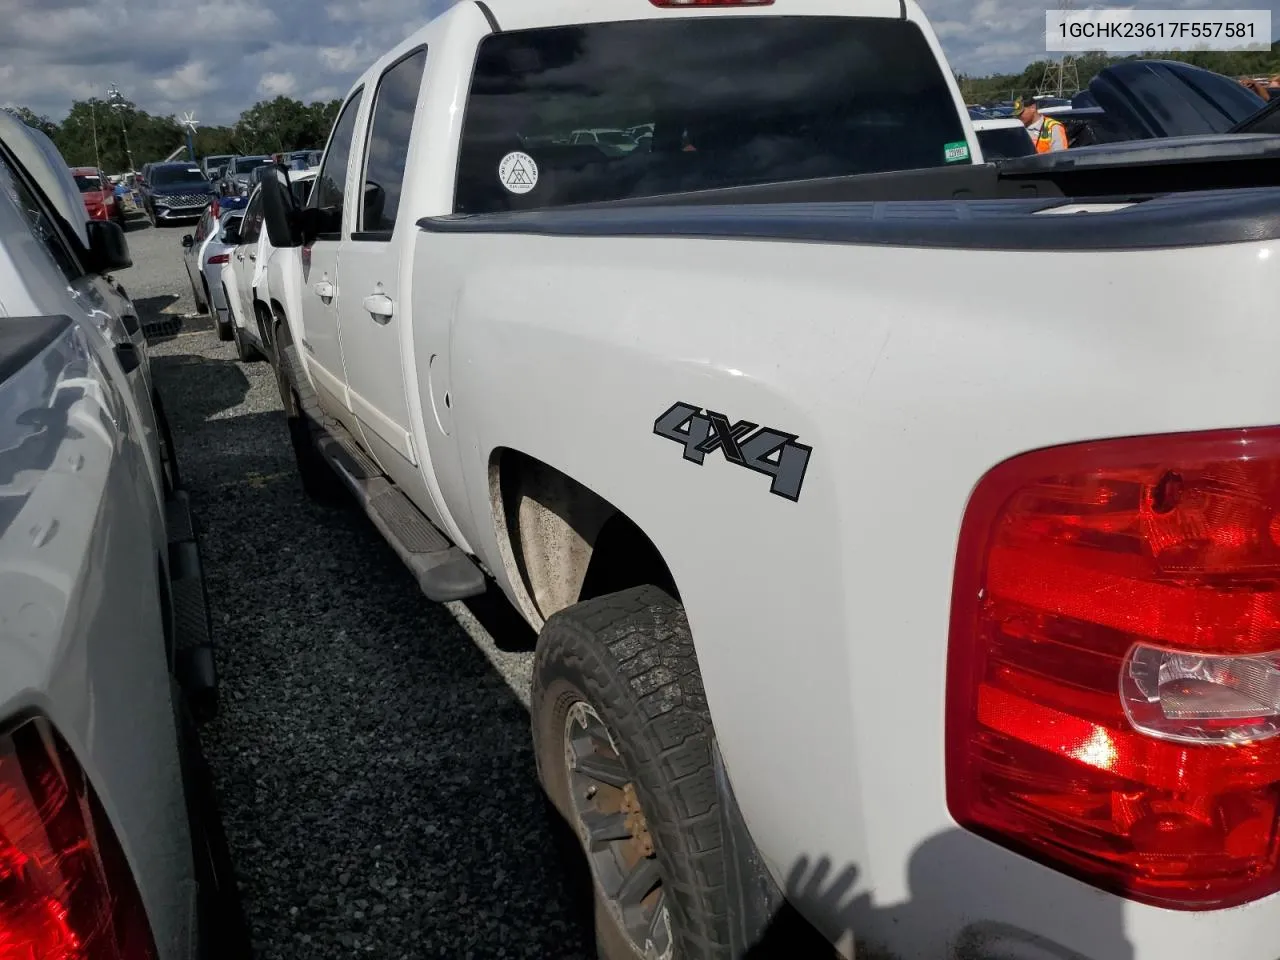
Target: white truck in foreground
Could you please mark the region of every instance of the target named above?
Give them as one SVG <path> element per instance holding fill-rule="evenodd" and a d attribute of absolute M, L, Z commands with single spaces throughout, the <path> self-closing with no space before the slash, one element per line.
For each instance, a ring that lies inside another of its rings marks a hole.
<path fill-rule="evenodd" d="M 271 304 L 264 345 L 275 362 L 304 486 L 320 497 L 341 480 L 435 601 L 478 596 L 491 579 L 539 633 L 531 711 L 540 780 L 593 867 L 603 957 L 725 958 L 771 943 L 784 956 L 810 956 L 775 923 L 784 900 L 832 945 L 855 938 L 876 956 L 1104 960 L 1274 960 L 1280 940 L 1280 397 L 1276 384 L 1280 137 L 1151 141 L 987 164 L 934 34 L 914 1 L 463 0 L 377 61 L 345 99 L 307 205 L 294 206 L 284 170 L 264 180 L 264 215 L 273 245 L 297 260 L 300 290 Z M 573 130 L 652 125 L 652 140 L 620 154 L 568 142 Z M 1044 281 L 1071 271 L 1070 296 Z"/>

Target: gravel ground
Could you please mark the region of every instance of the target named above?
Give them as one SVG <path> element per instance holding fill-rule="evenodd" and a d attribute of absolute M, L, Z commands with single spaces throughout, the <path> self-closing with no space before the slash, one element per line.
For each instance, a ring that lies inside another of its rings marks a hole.
<path fill-rule="evenodd" d="M 527 709 L 530 633 L 503 602 L 440 606 L 426 601 L 403 566 L 357 509 L 323 509 L 302 496 L 270 366 L 235 362 L 232 344 L 218 342 L 207 318 L 197 318 L 181 259 L 184 228 L 142 227 L 128 234 L 136 266 L 118 276 L 143 313 L 187 316 L 182 332 L 153 345 L 153 365 L 175 436 L 180 467 L 199 521 L 223 686 L 223 712 L 205 731 L 259 958 L 589 958 L 592 936 L 549 839 L 549 825 L 535 781 Z"/>

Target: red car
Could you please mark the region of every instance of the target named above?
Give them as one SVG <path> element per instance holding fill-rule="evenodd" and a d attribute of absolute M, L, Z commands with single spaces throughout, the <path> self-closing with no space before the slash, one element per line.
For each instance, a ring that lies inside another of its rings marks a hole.
<path fill-rule="evenodd" d="M 122 209 L 115 195 L 114 186 L 101 170 L 89 167 L 76 167 L 71 170 L 81 194 L 89 220 L 112 220 L 123 225 L 124 218 Z"/>

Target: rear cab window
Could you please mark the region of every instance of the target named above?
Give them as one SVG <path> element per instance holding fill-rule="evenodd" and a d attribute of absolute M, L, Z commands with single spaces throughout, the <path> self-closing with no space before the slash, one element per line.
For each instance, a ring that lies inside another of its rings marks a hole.
<path fill-rule="evenodd" d="M 489 36 L 481 42 L 464 117 L 455 196 L 455 213 L 479 213 L 610 201 L 735 186 L 935 167 L 970 160 L 963 121 L 946 76 L 918 24 L 898 19 L 812 16 L 710 16 L 654 19 L 512 31 Z"/>

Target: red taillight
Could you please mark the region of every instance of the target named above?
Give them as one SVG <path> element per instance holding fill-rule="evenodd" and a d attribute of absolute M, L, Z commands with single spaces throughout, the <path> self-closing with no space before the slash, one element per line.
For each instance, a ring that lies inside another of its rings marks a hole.
<path fill-rule="evenodd" d="M 650 0 L 652 5 L 663 8 L 684 7 L 720 7 L 743 6 L 765 6 L 772 5 L 775 0 Z"/>
<path fill-rule="evenodd" d="M 1108 441 L 1042 450 L 1004 462 L 983 478 L 970 499 L 961 532 L 953 597 L 947 692 L 947 803 L 958 824 L 1102 888 L 1142 901 L 1179 909 L 1207 909 L 1246 902 L 1280 890 L 1280 508 L 1280 429 L 1267 428 Z"/>
<path fill-rule="evenodd" d="M 98 801 L 68 749 L 46 721 L 30 720 L 0 739 L 0 960 L 154 960 L 156 952 L 141 900 L 126 861 Z"/>
<path fill-rule="evenodd" d="M 210 204 L 210 208 L 212 220 L 216 222 L 219 216 L 220 210 L 219 198 L 215 196 Z"/>
<path fill-rule="evenodd" d="M 219 254 L 209 258 L 207 262 L 212 265 L 221 264 L 225 264 L 229 262 L 229 254 Z"/>

